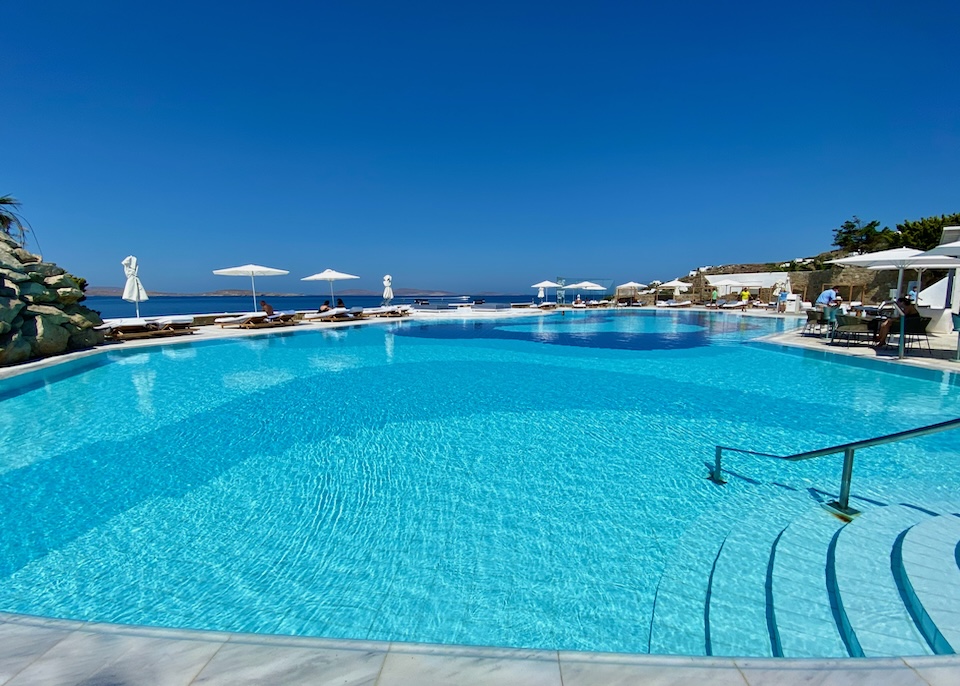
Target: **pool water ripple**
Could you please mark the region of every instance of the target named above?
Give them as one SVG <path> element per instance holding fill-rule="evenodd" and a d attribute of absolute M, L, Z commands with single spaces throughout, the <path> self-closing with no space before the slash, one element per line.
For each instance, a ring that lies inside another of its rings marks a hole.
<path fill-rule="evenodd" d="M 787 493 L 791 507 L 839 483 L 839 459 L 784 466 L 747 455 L 731 460 L 732 482 L 722 490 L 703 478 L 716 442 L 787 453 L 958 416 L 960 388 L 955 384 L 820 361 L 742 342 L 766 330 L 673 316 L 656 323 L 631 321 L 626 335 L 665 334 L 663 326 L 706 331 L 704 346 L 658 350 L 541 344 L 536 338 L 497 338 L 457 322 L 438 335 L 427 325 L 361 328 L 326 336 L 317 331 L 231 344 L 188 346 L 178 356 L 156 352 L 112 356 L 114 362 L 4 400 L 4 417 L 41 407 L 78 434 L 68 439 L 31 418 L 24 437 L 10 420 L 1 421 L 0 501 L 0 609 L 100 621 L 332 637 L 636 652 L 648 651 L 653 608 L 661 576 L 701 518 L 736 511 L 736 498 L 772 502 L 770 493 Z M 946 494 L 959 475 L 951 441 L 930 436 L 883 452 L 882 459 L 863 458 L 856 471 L 856 494 L 889 502 Z M 64 401 L 83 397 L 72 412 Z"/>

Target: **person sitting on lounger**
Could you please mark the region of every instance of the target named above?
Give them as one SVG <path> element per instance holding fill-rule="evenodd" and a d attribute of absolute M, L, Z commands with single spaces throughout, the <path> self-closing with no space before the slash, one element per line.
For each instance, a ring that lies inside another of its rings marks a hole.
<path fill-rule="evenodd" d="M 319 307 L 318 312 L 319 313 L 327 312 L 331 309 L 329 300 L 325 300 L 323 304 Z"/>
<path fill-rule="evenodd" d="M 260 304 L 261 310 L 268 316 L 274 316 L 274 308 L 265 301 L 261 299 Z"/>
<path fill-rule="evenodd" d="M 899 325 L 899 317 L 894 317 L 885 319 L 878 325 L 876 341 L 878 348 L 885 346 L 888 335 L 895 322 Z M 914 304 L 910 301 L 909 297 L 901 297 L 897 302 L 897 310 L 903 314 L 899 315 L 906 318 L 919 318 L 920 314 Z"/>
<path fill-rule="evenodd" d="M 346 307 L 343 301 L 343 300 L 338 298 L 336 302 L 336 307 L 339 308 L 344 308 Z"/>

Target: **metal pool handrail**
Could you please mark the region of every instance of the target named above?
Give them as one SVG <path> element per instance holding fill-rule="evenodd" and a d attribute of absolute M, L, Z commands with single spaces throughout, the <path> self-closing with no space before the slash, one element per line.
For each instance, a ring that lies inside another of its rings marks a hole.
<path fill-rule="evenodd" d="M 858 515 L 859 511 L 849 507 L 849 498 L 855 450 L 880 445 L 891 443 L 953 429 L 960 428 L 960 418 L 886 435 L 801 453 L 784 456 L 718 445 L 715 454 L 715 465 L 708 478 L 721 486 L 726 483 L 722 476 L 721 460 L 723 451 L 734 452 L 773 458 L 793 462 L 844 452 L 844 459 L 839 500 L 824 504 L 827 509 L 848 518 Z"/>

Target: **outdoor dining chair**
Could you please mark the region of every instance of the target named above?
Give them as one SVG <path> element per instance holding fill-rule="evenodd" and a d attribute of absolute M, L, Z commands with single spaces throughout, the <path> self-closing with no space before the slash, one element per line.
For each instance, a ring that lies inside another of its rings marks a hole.
<path fill-rule="evenodd" d="M 847 338 L 847 347 L 849 347 L 851 340 L 855 339 L 859 342 L 861 336 L 865 337 L 868 342 L 872 340 L 873 334 L 868 323 L 861 318 L 854 316 L 837 313 L 836 316 L 836 325 L 833 329 L 831 337 L 831 342 L 836 342 L 838 339 Z"/>
<path fill-rule="evenodd" d="M 907 316 L 903 324 L 904 348 L 909 349 L 915 344 L 920 347 L 921 341 L 925 342 L 928 350 L 932 356 L 932 350 L 930 346 L 928 334 L 926 330 L 931 320 L 930 317 Z M 900 335 L 900 328 L 898 323 L 894 323 L 891 330 L 891 334 L 896 335 Z"/>

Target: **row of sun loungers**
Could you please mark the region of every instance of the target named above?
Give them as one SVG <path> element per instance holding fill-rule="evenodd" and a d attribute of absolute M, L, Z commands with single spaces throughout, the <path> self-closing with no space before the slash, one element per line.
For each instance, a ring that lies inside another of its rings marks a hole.
<path fill-rule="evenodd" d="M 218 317 L 212 321 L 222 328 L 233 327 L 244 329 L 256 329 L 294 326 L 298 321 L 315 322 L 338 322 L 362 319 L 370 317 L 402 317 L 411 313 L 412 309 L 409 305 L 397 305 L 368 308 L 334 308 L 325 312 L 279 312 L 272 315 L 260 312 Z M 104 331 L 106 339 L 113 341 L 123 341 L 192 334 L 196 332 L 193 315 L 175 316 L 108 319 L 98 329 Z"/>

